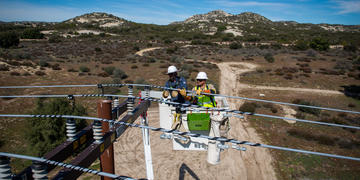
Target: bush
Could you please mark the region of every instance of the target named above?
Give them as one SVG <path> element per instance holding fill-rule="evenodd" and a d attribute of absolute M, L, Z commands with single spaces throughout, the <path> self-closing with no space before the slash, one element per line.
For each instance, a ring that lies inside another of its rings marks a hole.
<path fill-rule="evenodd" d="M 22 34 L 21 37 L 23 39 L 43 39 L 44 37 L 44 33 L 43 35 L 40 31 L 40 29 L 35 28 L 31 28 L 29 29 L 25 29 Z"/>
<path fill-rule="evenodd" d="M 319 116 L 321 111 L 320 109 L 311 108 L 303 107 L 298 107 L 298 110 L 305 113 L 312 114 L 316 116 Z M 301 99 L 297 99 L 292 102 L 295 104 L 297 104 L 311 106 L 315 106 L 315 104 L 309 102 Z"/>
<path fill-rule="evenodd" d="M 272 54 L 268 53 L 264 56 L 264 57 L 267 62 L 272 63 L 275 61 L 275 60 Z"/>
<path fill-rule="evenodd" d="M 97 47 L 96 47 L 93 49 L 97 52 L 101 52 L 103 50 L 101 48 Z"/>
<path fill-rule="evenodd" d="M 137 69 L 139 67 L 137 65 L 133 65 L 132 64 L 131 69 Z"/>
<path fill-rule="evenodd" d="M 309 45 L 312 49 L 321 51 L 325 51 L 329 49 L 329 42 L 327 40 L 319 38 L 317 38 L 313 39 L 310 43 L 310 45 Z"/>
<path fill-rule="evenodd" d="M 297 41 L 294 47 L 294 50 L 298 50 L 303 51 L 308 49 L 309 47 L 307 42 L 303 41 Z"/>
<path fill-rule="evenodd" d="M 238 43 L 231 43 L 229 46 L 230 49 L 238 49 L 242 48 L 242 45 Z"/>
<path fill-rule="evenodd" d="M 272 113 L 276 114 L 278 111 L 279 110 L 275 107 L 272 107 L 271 110 Z"/>
<path fill-rule="evenodd" d="M 39 62 L 39 66 L 42 67 L 48 67 L 49 65 L 46 60 L 40 60 Z"/>
<path fill-rule="evenodd" d="M 62 143 L 66 138 L 65 119 L 61 118 L 33 118 L 26 122 L 28 129 L 25 133 L 25 138 L 27 139 L 34 154 L 38 156 L 43 156 L 47 152 L 53 149 L 58 145 Z M 79 115 L 77 116 L 87 115 L 86 110 L 83 106 L 79 105 L 75 105 L 74 108 L 70 105 L 69 101 L 65 99 L 54 99 L 47 101 L 44 99 L 39 99 L 36 104 L 36 108 L 33 112 L 33 114 L 58 114 Z M 78 131 L 86 126 L 86 120 L 76 120 Z"/>
<path fill-rule="evenodd" d="M 128 76 L 123 70 L 119 69 L 115 69 L 113 72 L 113 78 L 124 79 L 126 79 Z"/>
<path fill-rule="evenodd" d="M 4 64 L 0 64 L 0 71 L 9 71 L 9 67 L 8 66 Z"/>
<path fill-rule="evenodd" d="M 134 84 L 148 84 L 148 82 L 145 82 L 147 81 L 143 78 L 139 78 L 135 80 Z M 143 89 L 143 87 L 136 87 L 136 89 L 141 90 L 139 89 Z"/>
<path fill-rule="evenodd" d="M 61 70 L 60 65 L 59 64 L 55 64 L 51 66 L 53 70 Z"/>
<path fill-rule="evenodd" d="M 80 66 L 79 68 L 80 72 L 90 72 L 90 69 L 88 67 L 84 66 Z"/>
<path fill-rule="evenodd" d="M 36 70 L 35 75 L 42 76 L 46 75 L 47 74 L 41 71 L 37 71 Z"/>
<path fill-rule="evenodd" d="M 16 76 L 20 76 L 20 73 L 15 71 L 13 71 L 9 73 L 11 74 L 9 75 Z"/>
<path fill-rule="evenodd" d="M 343 49 L 345 50 L 343 51 L 356 52 L 358 48 L 357 47 L 355 44 L 348 44 L 350 45 L 345 45 Z"/>
<path fill-rule="evenodd" d="M 185 70 L 182 70 L 179 74 L 179 76 L 184 77 L 186 79 L 187 79 L 191 76 L 190 75 L 189 71 Z"/>
<path fill-rule="evenodd" d="M 61 42 L 61 37 L 57 35 L 52 35 L 53 36 L 50 36 L 48 41 L 50 42 L 48 43 L 57 43 Z"/>
<path fill-rule="evenodd" d="M 256 110 L 256 109 L 258 106 L 257 104 L 253 102 L 249 103 L 250 102 L 245 102 L 239 109 L 239 111 L 246 112 L 254 113 Z"/>
<path fill-rule="evenodd" d="M 28 72 L 24 72 L 23 75 L 24 76 L 30 76 L 32 75 Z"/>
<path fill-rule="evenodd" d="M 67 70 L 69 71 L 67 72 L 77 72 L 79 71 L 72 68 L 71 68 Z"/>
<path fill-rule="evenodd" d="M 110 75 L 109 74 L 105 72 L 100 72 L 102 73 L 98 73 L 98 76 L 103 77 L 109 77 Z"/>
<path fill-rule="evenodd" d="M 8 48 L 14 46 L 18 46 L 19 42 L 19 38 L 15 32 L 2 32 L 4 33 L 0 33 L 0 47 L 4 48 Z"/>
<path fill-rule="evenodd" d="M 141 49 L 137 46 L 135 46 L 134 45 L 133 50 L 138 51 Z"/>
<path fill-rule="evenodd" d="M 113 75 L 113 73 L 115 69 L 115 67 L 114 66 L 111 66 L 107 67 L 103 68 L 103 69 L 107 74 L 112 75 Z"/>

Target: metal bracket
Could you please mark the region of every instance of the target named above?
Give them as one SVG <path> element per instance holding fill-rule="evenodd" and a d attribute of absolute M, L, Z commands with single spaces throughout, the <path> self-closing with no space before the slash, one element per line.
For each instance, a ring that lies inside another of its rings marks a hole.
<path fill-rule="evenodd" d="M 104 94 L 104 88 L 102 84 L 97 84 L 98 89 L 101 89 L 101 94 Z"/>

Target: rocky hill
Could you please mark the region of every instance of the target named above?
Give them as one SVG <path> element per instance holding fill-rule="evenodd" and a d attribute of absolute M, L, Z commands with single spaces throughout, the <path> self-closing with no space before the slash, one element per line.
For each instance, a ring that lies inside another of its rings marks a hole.
<path fill-rule="evenodd" d="M 234 15 L 225 12 L 221 10 L 217 10 L 204 14 L 200 14 L 192 16 L 184 21 L 176 22 L 170 24 L 175 25 L 182 26 L 179 28 L 179 32 L 196 31 L 200 31 L 204 33 L 209 35 L 213 35 L 218 32 L 229 33 L 233 34 L 235 36 L 257 36 L 261 33 L 283 34 L 290 31 L 319 31 L 342 32 L 360 32 L 360 26 L 330 25 L 332 24 L 304 24 L 298 23 L 294 21 L 272 21 L 263 16 L 255 13 L 249 12 L 245 12 L 240 14 Z"/>
<path fill-rule="evenodd" d="M 79 25 L 90 25 L 96 27 L 105 27 L 103 28 L 110 27 L 120 27 L 125 25 L 130 22 L 122 18 L 120 18 L 111 14 L 96 12 L 92 13 L 86 14 L 64 21 L 64 23 L 74 23 L 78 26 Z"/>

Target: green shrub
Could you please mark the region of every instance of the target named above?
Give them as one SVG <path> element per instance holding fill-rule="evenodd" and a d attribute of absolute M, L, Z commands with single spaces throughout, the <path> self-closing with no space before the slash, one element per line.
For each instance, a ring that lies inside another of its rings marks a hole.
<path fill-rule="evenodd" d="M 136 79 L 134 83 L 135 84 L 148 84 L 148 81 L 147 83 L 145 79 L 141 77 L 141 78 Z M 136 89 L 140 90 L 144 88 L 142 87 L 136 87 Z"/>
<path fill-rule="evenodd" d="M 14 76 L 20 76 L 20 73 L 16 71 L 13 71 L 9 73 L 11 74 L 9 75 Z"/>
<path fill-rule="evenodd" d="M 312 49 L 321 51 L 325 51 L 329 49 L 329 42 L 327 40 L 320 38 L 317 38 L 313 39 L 310 43 L 310 45 L 309 45 Z"/>
<path fill-rule="evenodd" d="M 343 51 L 356 52 L 358 48 L 355 44 L 347 44 L 349 45 L 345 45 L 343 49 L 345 50 Z"/>
<path fill-rule="evenodd" d="M 37 71 L 36 70 L 35 75 L 42 76 L 46 75 L 47 74 L 41 71 Z"/>
<path fill-rule="evenodd" d="M 72 68 L 71 68 L 67 70 L 69 71 L 67 72 L 77 72 L 79 71 Z"/>
<path fill-rule="evenodd" d="M 256 108 L 259 106 L 255 103 L 253 102 L 249 103 L 251 102 L 245 102 L 239 109 L 239 111 L 246 112 L 254 113 L 256 110 Z"/>
<path fill-rule="evenodd" d="M 320 109 L 311 108 L 305 107 L 298 107 L 298 110 L 305 113 L 312 114 L 316 116 L 319 116 L 321 111 Z M 314 106 L 316 105 L 312 103 L 301 99 L 297 99 L 292 102 L 295 104 L 297 104 L 310 106 Z"/>
<path fill-rule="evenodd" d="M 184 77 L 186 79 L 187 79 L 191 76 L 190 75 L 189 71 L 185 70 L 182 70 L 179 74 L 179 76 Z"/>
<path fill-rule="evenodd" d="M 115 69 L 113 72 L 113 78 L 124 79 L 126 79 L 128 76 L 123 70 L 119 69 Z"/>
<path fill-rule="evenodd" d="M 304 41 L 300 41 L 302 40 L 298 41 L 297 41 L 294 47 L 294 50 L 298 50 L 303 51 L 308 49 L 309 47 L 308 43 Z"/>
<path fill-rule="evenodd" d="M 26 121 L 28 125 L 28 129 L 25 133 L 26 135 L 25 137 L 28 141 L 32 150 L 37 156 L 41 156 L 53 149 L 58 145 L 62 143 L 66 138 L 65 119 L 61 118 L 33 118 L 28 121 Z M 86 110 L 83 106 L 79 105 L 75 105 L 74 108 L 70 105 L 69 101 L 65 99 L 53 99 L 48 101 L 44 99 L 39 99 L 36 104 L 36 108 L 33 112 L 33 114 L 59 114 L 76 115 L 80 116 L 83 115 L 87 115 Z M 86 120 L 76 120 L 78 131 L 86 126 Z"/>
<path fill-rule="evenodd" d="M 84 66 L 80 66 L 79 69 L 80 72 L 90 72 L 90 69 L 88 67 Z"/>
<path fill-rule="evenodd" d="M 242 48 L 242 45 L 238 43 L 234 43 L 236 42 L 232 43 L 229 45 L 230 50 L 231 49 L 238 49 Z"/>
<path fill-rule="evenodd" d="M 275 61 L 275 60 L 272 54 L 271 53 L 267 53 L 264 57 L 267 62 L 272 63 Z"/>
<path fill-rule="evenodd" d="M 103 77 L 109 77 L 110 75 L 109 74 L 105 72 L 100 72 L 102 73 L 98 73 L 98 76 Z"/>
<path fill-rule="evenodd" d="M 8 66 L 4 64 L 0 64 L 0 71 L 9 71 L 9 67 Z"/>
<path fill-rule="evenodd" d="M 103 50 L 101 48 L 97 47 L 96 47 L 93 49 L 97 52 L 101 52 Z"/>
<path fill-rule="evenodd" d="M 137 65 L 133 65 L 132 64 L 131 69 L 137 69 L 139 67 Z"/>
<path fill-rule="evenodd" d="M 141 49 L 137 46 L 135 46 L 134 45 L 133 50 L 138 51 Z"/>
<path fill-rule="evenodd" d="M 111 75 L 113 75 L 113 73 L 115 69 L 115 67 L 113 66 L 109 66 L 102 69 L 108 74 Z"/>
<path fill-rule="evenodd" d="M 48 41 L 50 42 L 48 43 L 57 43 L 61 42 L 61 37 L 58 35 L 52 35 L 50 36 Z"/>
<path fill-rule="evenodd" d="M 14 46 L 18 46 L 19 42 L 19 38 L 17 34 L 14 32 L 3 32 L 1 33 L 0 34 L 0 47 L 3 48 L 8 48 Z"/>
<path fill-rule="evenodd" d="M 43 60 L 43 59 L 39 61 L 39 66 L 42 67 L 48 67 L 49 65 L 50 64 L 45 61 L 47 60 Z"/>
<path fill-rule="evenodd" d="M 51 66 L 53 70 L 61 70 L 60 65 L 59 64 L 55 64 Z"/>
<path fill-rule="evenodd" d="M 44 33 L 43 35 L 40 31 L 40 29 L 34 28 L 28 28 L 30 29 L 25 29 L 22 34 L 21 37 L 23 39 L 43 39 L 44 37 Z"/>

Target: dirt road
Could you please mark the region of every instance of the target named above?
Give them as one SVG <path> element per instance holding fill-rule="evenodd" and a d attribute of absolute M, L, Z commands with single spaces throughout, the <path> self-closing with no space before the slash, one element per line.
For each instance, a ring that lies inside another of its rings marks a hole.
<path fill-rule="evenodd" d="M 260 148 L 248 148 L 247 152 L 239 152 L 233 151 L 228 153 L 233 157 L 241 157 L 240 160 L 237 160 L 237 164 L 241 170 L 242 174 L 242 179 L 276 179 L 275 173 L 272 164 L 273 160 L 268 150 Z M 235 63 L 219 63 L 218 66 L 221 72 L 220 86 L 220 90 L 222 94 L 237 96 L 241 85 L 238 78 L 239 74 L 244 73 L 250 71 L 256 67 L 255 65 L 248 63 L 242 63 L 241 65 L 247 68 L 240 69 L 235 66 L 231 66 Z M 229 137 L 236 137 L 236 139 L 246 140 L 253 142 L 261 142 L 260 138 L 252 127 L 245 121 L 241 121 L 236 118 L 230 118 L 231 127 L 232 127 L 229 133 Z M 243 100 L 228 99 L 230 109 L 237 109 L 244 103 Z"/>
<path fill-rule="evenodd" d="M 143 56 L 144 51 L 145 52 L 152 51 L 157 49 L 161 49 L 163 47 L 155 47 L 151 48 L 146 48 L 139 51 L 135 53 L 136 55 Z"/>

